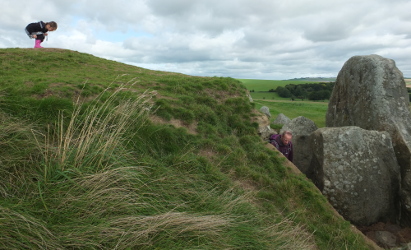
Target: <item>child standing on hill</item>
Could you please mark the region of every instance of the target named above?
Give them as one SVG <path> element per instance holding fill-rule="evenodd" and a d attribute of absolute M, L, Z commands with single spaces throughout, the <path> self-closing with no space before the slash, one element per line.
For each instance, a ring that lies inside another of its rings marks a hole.
<path fill-rule="evenodd" d="M 44 48 L 40 45 L 44 40 L 45 36 L 48 36 L 47 32 L 51 31 L 55 31 L 57 28 L 57 23 L 53 21 L 44 23 L 43 21 L 39 21 L 41 22 L 31 23 L 26 26 L 25 30 L 28 36 L 35 39 L 35 44 L 34 48 Z"/>

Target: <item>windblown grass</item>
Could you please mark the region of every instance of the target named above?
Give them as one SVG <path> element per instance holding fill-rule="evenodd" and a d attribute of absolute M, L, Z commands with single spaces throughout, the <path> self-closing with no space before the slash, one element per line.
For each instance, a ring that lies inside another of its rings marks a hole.
<path fill-rule="evenodd" d="M 293 221 L 286 217 L 279 222 L 275 223 L 267 229 L 269 235 L 273 240 L 273 249 L 285 250 L 292 249 L 304 249 L 308 250 L 313 249 L 317 249 L 317 248 L 313 234 L 308 232 L 301 224 L 297 224 Z"/>
<path fill-rule="evenodd" d="M 62 249 L 61 245 L 58 244 L 56 239 L 50 230 L 48 230 L 42 222 L 32 216 L 25 214 L 0 206 L 0 248 L 3 249 Z"/>
<path fill-rule="evenodd" d="M 0 181 L 0 197 L 4 197 L 25 196 L 20 191 L 24 191 L 25 183 L 28 175 L 32 174 L 33 172 L 28 166 L 33 159 L 31 156 L 36 150 L 36 145 L 32 138 L 30 131 L 32 126 L 23 121 L 17 119 L 0 111 Z"/>
<path fill-rule="evenodd" d="M 95 247 L 105 249 L 111 249 L 115 248 L 124 249 L 129 247 L 143 249 L 149 249 L 160 242 L 174 241 L 178 242 L 180 237 L 191 238 L 206 237 L 212 239 L 218 237 L 220 230 L 228 225 L 230 221 L 222 216 L 213 215 L 209 216 L 169 211 L 169 212 L 150 215 L 139 215 L 139 211 L 153 210 L 153 203 L 162 202 L 151 200 L 151 204 L 145 201 L 144 194 L 133 185 L 141 182 L 141 169 L 127 168 L 121 168 L 113 170 L 80 177 L 73 179 L 75 186 L 68 189 L 64 196 L 60 200 L 57 208 L 61 214 L 69 215 L 63 224 L 53 226 L 53 231 L 58 232 L 57 237 L 62 240 L 61 244 L 67 247 L 84 248 Z"/>
<path fill-rule="evenodd" d="M 43 156 L 43 163 L 37 174 L 31 172 L 32 176 L 25 176 L 25 180 L 34 190 L 26 196 L 24 203 L 38 204 L 35 214 L 44 220 L 34 220 L 32 216 L 27 217 L 2 207 L 1 222 L 3 235 L 19 240 L 19 244 L 4 237 L 4 248 L 29 248 L 33 247 L 44 248 L 115 248 L 124 249 L 128 247 L 150 248 L 157 241 L 169 239 L 206 237 L 214 241 L 221 228 L 229 225 L 229 216 L 217 215 L 201 215 L 170 211 L 151 215 L 138 215 L 140 211 L 153 210 L 153 206 L 162 201 L 147 201 L 144 197 L 148 193 L 141 193 L 139 187 L 146 185 L 147 177 L 143 177 L 145 173 L 144 167 L 131 166 L 139 161 L 125 148 L 127 133 L 131 126 L 143 125 L 147 115 L 151 108 L 149 102 L 151 95 L 141 95 L 133 100 L 116 98 L 125 88 L 118 88 L 107 98 L 103 98 L 105 92 L 97 98 L 95 104 L 84 109 L 78 102 L 66 126 L 64 117 L 60 117 L 59 123 L 55 130 L 49 130 L 50 134 L 35 133 L 38 147 Z M 37 228 L 29 233 L 30 227 Z"/>
<path fill-rule="evenodd" d="M 136 134 L 138 130 L 136 124 L 142 125 L 152 107 L 149 102 L 152 97 L 150 93 L 144 93 L 135 99 L 128 99 L 114 100 L 126 87 L 120 86 L 107 99 L 103 99 L 107 90 L 98 96 L 93 104 L 83 109 L 78 100 L 70 119 L 66 126 L 64 117 L 61 113 L 56 130 L 56 135 L 46 135 L 44 139 L 46 147 L 44 151 L 45 168 L 50 168 L 54 165 L 58 165 L 63 172 L 67 167 L 82 168 L 86 168 L 89 166 L 97 166 L 101 169 L 105 169 L 116 162 L 123 162 L 123 160 L 115 158 L 118 155 L 125 156 L 126 152 L 116 154 L 116 151 L 122 150 L 125 141 L 123 135 L 133 127 L 133 130 Z M 43 172 L 47 174 L 48 170 Z"/>

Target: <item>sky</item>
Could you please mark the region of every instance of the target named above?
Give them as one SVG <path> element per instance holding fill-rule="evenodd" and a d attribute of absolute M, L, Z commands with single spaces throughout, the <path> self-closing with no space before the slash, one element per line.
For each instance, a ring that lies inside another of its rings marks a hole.
<path fill-rule="evenodd" d="M 345 62 L 353 56 L 376 54 L 394 60 L 398 68 L 406 78 L 411 76 L 411 0 L 405 0 L 219 0 L 38 0 L 33 1 L 21 0 L 1 0 L 0 5 L 2 12 L 0 16 L 0 48 L 32 48 L 35 42 L 28 38 L 24 30 L 28 23 L 40 21 L 54 21 L 58 23 L 58 30 L 49 33 L 48 39 L 42 43 L 42 47 L 67 49 L 149 69 L 182 73 L 195 76 L 217 76 L 247 79 L 281 80 L 305 77 L 336 77 Z"/>

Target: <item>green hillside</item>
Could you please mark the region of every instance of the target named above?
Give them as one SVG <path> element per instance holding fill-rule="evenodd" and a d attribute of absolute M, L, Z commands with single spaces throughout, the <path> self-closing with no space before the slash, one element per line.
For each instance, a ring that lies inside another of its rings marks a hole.
<path fill-rule="evenodd" d="M 170 72 L 153 71 L 95 57 L 91 55 L 61 49 L 0 49 L 0 249 L 259 249 L 372 249 L 361 234 L 355 233 L 351 224 L 338 216 L 314 185 L 302 175 L 294 173 L 281 157 L 257 136 L 256 111 L 246 96 L 246 87 L 236 79 L 216 77 L 196 77 Z"/>

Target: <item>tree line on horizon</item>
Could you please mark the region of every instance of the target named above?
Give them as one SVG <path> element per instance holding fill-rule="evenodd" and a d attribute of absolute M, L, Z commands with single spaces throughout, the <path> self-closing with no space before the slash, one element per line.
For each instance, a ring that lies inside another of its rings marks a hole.
<path fill-rule="evenodd" d="M 327 100 L 330 98 L 335 82 L 327 82 L 323 83 L 317 83 L 295 84 L 289 84 L 284 87 L 280 86 L 275 89 L 270 89 L 269 92 L 277 92 L 280 97 L 285 98 L 291 98 L 292 100 L 299 99 L 304 100 L 306 99 L 314 101 L 323 100 Z M 409 100 L 411 103 L 411 88 L 407 87 L 407 89 L 409 96 Z"/>
<path fill-rule="evenodd" d="M 299 99 L 303 100 L 307 99 L 312 101 L 325 100 L 329 99 L 333 88 L 336 82 L 325 82 L 321 83 L 317 83 L 295 84 L 289 84 L 284 87 L 280 86 L 275 89 L 270 89 L 269 92 L 277 92 L 280 97 L 287 98 L 291 98 L 292 100 Z"/>

